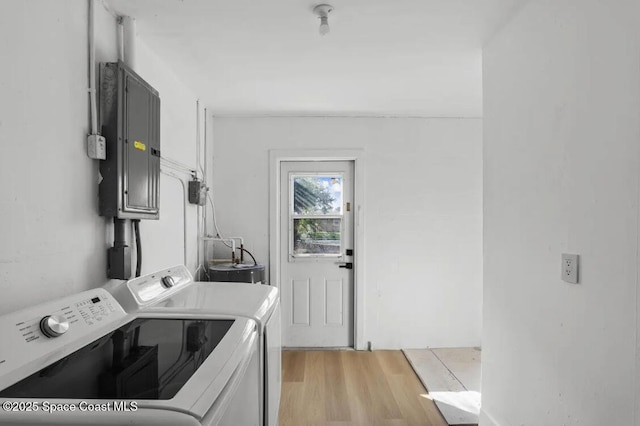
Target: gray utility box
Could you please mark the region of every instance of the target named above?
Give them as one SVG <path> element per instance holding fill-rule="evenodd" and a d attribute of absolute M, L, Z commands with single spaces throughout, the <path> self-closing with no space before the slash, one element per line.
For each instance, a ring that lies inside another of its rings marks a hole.
<path fill-rule="evenodd" d="M 160 131 L 160 99 L 157 91 L 121 62 L 100 64 L 100 115 L 103 135 L 106 139 L 106 159 L 100 162 L 101 183 L 99 185 L 99 215 L 124 219 L 159 219 Z"/>

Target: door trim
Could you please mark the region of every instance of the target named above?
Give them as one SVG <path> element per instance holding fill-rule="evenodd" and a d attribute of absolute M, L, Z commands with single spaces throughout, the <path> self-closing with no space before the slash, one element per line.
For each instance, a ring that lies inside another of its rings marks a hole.
<path fill-rule="evenodd" d="M 365 153 L 363 149 L 353 149 L 349 150 L 269 150 L 269 157 L 269 282 L 279 288 L 281 275 L 280 266 L 281 259 L 280 252 L 281 245 L 280 208 L 280 200 L 281 196 L 279 183 L 282 162 L 297 161 L 354 161 L 354 217 L 354 294 L 353 307 L 354 347 L 357 351 L 366 349 L 364 333 L 365 329 L 365 291 L 364 287 L 365 279 L 365 260 L 364 227 L 365 223 L 364 192 L 364 181 Z"/>

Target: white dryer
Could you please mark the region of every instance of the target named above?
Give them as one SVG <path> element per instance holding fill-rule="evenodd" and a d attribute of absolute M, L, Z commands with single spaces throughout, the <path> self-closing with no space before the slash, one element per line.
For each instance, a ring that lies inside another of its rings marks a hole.
<path fill-rule="evenodd" d="M 250 318 L 213 315 L 174 310 L 170 312 L 126 312 L 105 289 L 94 289 L 12 313 L 0 317 L 0 424 L 95 425 L 258 425 L 260 420 L 258 335 L 257 324 Z"/>
<path fill-rule="evenodd" d="M 220 317 L 242 317 L 254 320 L 257 324 L 259 333 L 260 375 L 259 395 L 261 424 L 265 426 L 277 426 L 281 389 L 281 319 L 278 288 L 266 285 L 222 282 L 194 282 L 190 273 L 186 267 L 180 265 L 127 281 L 112 281 L 105 288 L 119 301 L 126 311 L 133 312 L 139 311 L 149 315 L 156 313 L 168 314 L 178 312 L 188 312 L 196 316 L 204 314 Z"/>

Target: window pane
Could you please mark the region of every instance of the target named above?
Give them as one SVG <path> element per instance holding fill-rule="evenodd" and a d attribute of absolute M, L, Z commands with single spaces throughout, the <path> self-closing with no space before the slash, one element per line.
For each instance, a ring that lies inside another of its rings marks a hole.
<path fill-rule="evenodd" d="M 293 211 L 294 215 L 342 215 L 342 188 L 343 184 L 342 177 L 320 176 L 295 176 L 293 179 Z"/>
<path fill-rule="evenodd" d="M 293 225 L 294 231 L 294 255 L 334 254 L 341 254 L 340 240 L 341 226 L 342 219 L 323 219 L 301 218 L 299 219 L 294 219 Z"/>

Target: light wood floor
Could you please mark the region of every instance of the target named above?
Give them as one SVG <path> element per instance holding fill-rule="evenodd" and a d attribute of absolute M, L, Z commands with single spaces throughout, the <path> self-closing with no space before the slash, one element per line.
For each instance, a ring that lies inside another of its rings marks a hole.
<path fill-rule="evenodd" d="M 447 425 L 433 402 L 425 397 L 427 393 L 401 351 L 283 351 L 283 381 L 279 420 L 281 426 L 326 425 L 422 425 L 443 426 Z"/>

